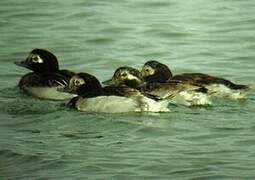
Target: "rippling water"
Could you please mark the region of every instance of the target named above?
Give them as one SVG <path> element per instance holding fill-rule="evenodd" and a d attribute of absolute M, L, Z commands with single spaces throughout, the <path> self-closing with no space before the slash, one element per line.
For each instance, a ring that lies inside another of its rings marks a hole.
<path fill-rule="evenodd" d="M 129 65 L 140 68 L 146 60 L 155 59 L 167 64 L 172 68 L 174 73 L 189 72 L 202 72 L 227 78 L 240 83 L 255 84 L 255 20 L 254 16 L 255 4 L 253 0 L 240 1 L 234 0 L 198 0 L 194 1 L 162 0 L 145 1 L 125 0 L 92 1 L 44 0 L 33 1 L 29 0 L 17 1 L 0 1 L 0 32 L 1 36 L 0 47 L 0 102 L 0 179 L 163 179 L 255 179 L 255 93 L 250 93 L 245 101 L 217 100 L 212 107 L 201 108 L 197 107 L 191 108 L 179 106 L 171 106 L 171 112 L 158 114 L 142 113 L 114 114 L 87 113 L 68 110 L 58 102 L 44 101 L 22 95 L 16 86 L 21 76 L 29 71 L 13 65 L 14 61 L 24 59 L 33 48 L 45 48 L 53 52 L 59 59 L 61 67 L 79 72 L 83 71 L 94 74 L 103 81 L 109 78 L 118 66 Z"/>

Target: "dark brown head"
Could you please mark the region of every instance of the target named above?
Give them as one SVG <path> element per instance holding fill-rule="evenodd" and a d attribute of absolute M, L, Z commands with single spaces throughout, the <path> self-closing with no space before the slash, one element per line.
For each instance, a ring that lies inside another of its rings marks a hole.
<path fill-rule="evenodd" d="M 65 91 L 72 93 L 78 94 L 80 96 L 84 96 L 89 97 L 98 95 L 101 93 L 102 89 L 101 85 L 98 79 L 94 76 L 90 74 L 86 73 L 78 73 L 71 78 L 68 85 L 65 89 Z"/>
<path fill-rule="evenodd" d="M 25 61 L 17 62 L 15 64 L 29 69 L 33 71 L 38 74 L 44 74 L 57 72 L 59 69 L 59 67 L 57 59 L 55 55 L 48 51 L 43 49 L 35 49 L 31 51 Z"/>
<path fill-rule="evenodd" d="M 142 84 L 143 82 L 140 72 L 136 69 L 131 67 L 125 66 L 118 68 L 115 72 L 113 76 L 110 80 L 105 81 L 102 83 L 108 85 L 119 86 L 124 85 L 129 87 L 136 88 Z"/>
<path fill-rule="evenodd" d="M 146 82 L 165 82 L 171 78 L 172 77 L 172 73 L 168 66 L 157 61 L 153 60 L 149 61 L 147 61 L 144 65 L 141 71 L 141 74 L 143 78 Z"/>

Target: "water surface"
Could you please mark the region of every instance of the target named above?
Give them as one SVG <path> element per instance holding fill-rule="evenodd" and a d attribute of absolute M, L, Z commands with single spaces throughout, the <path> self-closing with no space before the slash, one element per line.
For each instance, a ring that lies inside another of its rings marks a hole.
<path fill-rule="evenodd" d="M 44 48 L 53 52 L 58 58 L 61 67 L 80 72 L 94 73 L 101 81 L 108 79 L 117 67 L 127 65 L 139 68 L 149 59 L 156 59 L 170 66 L 175 74 L 183 72 L 201 72 L 224 77 L 233 81 L 246 84 L 254 84 L 255 54 L 255 2 L 251 0 L 242 1 L 232 0 L 198 0 L 194 1 L 160 0 L 145 1 L 123 0 L 94 1 L 40 0 L 36 1 L 28 0 L 19 1 L 8 0 L 0 2 L 0 32 L 1 36 L 0 47 L 0 159 L 0 179 L 182 179 L 255 179 L 255 123 L 254 125 L 255 93 L 250 93 L 245 101 L 215 100 L 213 107 L 194 107 L 170 106 L 171 113 L 135 113 L 115 114 L 87 113 L 68 110 L 58 102 L 43 101 L 20 94 L 17 86 L 19 78 L 29 71 L 15 66 L 12 62 L 24 59 L 33 48 Z"/>

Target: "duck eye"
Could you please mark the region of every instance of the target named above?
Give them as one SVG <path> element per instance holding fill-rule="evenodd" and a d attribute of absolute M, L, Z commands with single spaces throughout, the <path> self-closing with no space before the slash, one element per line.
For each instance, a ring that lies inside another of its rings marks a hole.
<path fill-rule="evenodd" d="M 144 72 L 148 75 L 153 75 L 155 71 L 154 70 L 154 69 L 150 67 L 146 67 L 145 69 L 144 67 Z"/>
<path fill-rule="evenodd" d="M 43 61 L 38 55 L 34 55 L 31 57 L 32 61 L 32 62 L 37 63 L 43 63 Z"/>
<path fill-rule="evenodd" d="M 75 86 L 79 86 L 80 84 L 80 82 L 77 78 L 75 81 L 74 79 L 74 84 Z"/>
<path fill-rule="evenodd" d="M 122 73 L 121 75 L 122 77 L 126 77 L 127 75 L 127 73 Z"/>
<path fill-rule="evenodd" d="M 38 57 L 36 56 L 32 58 L 34 61 L 38 61 Z"/>
<path fill-rule="evenodd" d="M 32 59 L 32 60 L 34 63 L 38 63 L 38 57 L 37 56 L 33 56 Z"/>

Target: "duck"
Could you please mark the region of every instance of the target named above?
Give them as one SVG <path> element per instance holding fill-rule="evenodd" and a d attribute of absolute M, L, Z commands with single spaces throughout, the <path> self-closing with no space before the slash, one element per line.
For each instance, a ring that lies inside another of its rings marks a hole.
<path fill-rule="evenodd" d="M 15 62 L 16 65 L 23 67 L 32 71 L 24 75 L 19 81 L 18 86 L 23 93 L 35 97 L 42 99 L 57 100 L 65 100 L 73 98 L 75 95 L 70 93 L 60 92 L 57 90 L 59 87 L 66 86 L 70 79 L 75 73 L 69 70 L 64 69 L 60 71 L 57 58 L 54 54 L 44 49 L 40 49 L 36 48 L 31 51 L 25 60 L 21 61 Z"/>
<path fill-rule="evenodd" d="M 131 67 L 127 66 L 123 66 L 116 69 L 113 75 L 110 79 L 103 82 L 103 84 L 108 85 L 120 86 L 125 85 L 132 88 L 136 89 L 147 96 L 153 98 L 157 100 L 168 100 L 169 103 L 175 104 L 179 104 L 187 106 L 200 105 L 209 105 L 212 103 L 207 96 L 207 89 L 203 87 L 195 85 L 191 83 L 178 81 L 159 82 L 153 81 L 147 81 L 143 79 L 142 75 L 138 69 Z"/>
<path fill-rule="evenodd" d="M 78 95 L 70 100 L 67 104 L 68 107 L 80 111 L 89 112 L 112 113 L 138 112 L 169 112 L 168 103 L 164 101 L 157 101 L 144 95 L 136 89 L 131 88 L 127 86 L 102 86 L 99 80 L 93 75 L 86 73 L 78 73 L 72 76 L 67 86 L 58 90 L 63 92 L 73 93 Z"/>
<path fill-rule="evenodd" d="M 181 74 L 173 75 L 169 67 L 166 65 L 155 60 L 150 60 L 145 63 L 142 68 L 141 72 L 142 76 L 146 81 L 159 82 L 178 81 L 191 83 L 204 87 L 208 90 L 208 94 L 211 98 L 212 96 L 217 97 L 225 97 L 229 98 L 236 99 L 244 98 L 250 87 L 247 85 L 236 84 L 226 79 L 201 73 L 185 73 Z"/>

